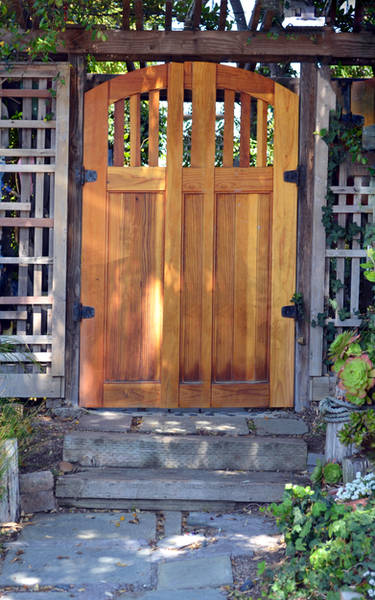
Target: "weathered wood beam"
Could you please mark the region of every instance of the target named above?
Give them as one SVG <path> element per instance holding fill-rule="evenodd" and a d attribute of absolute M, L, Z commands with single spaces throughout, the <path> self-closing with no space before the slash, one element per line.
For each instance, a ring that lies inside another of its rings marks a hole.
<path fill-rule="evenodd" d="M 66 57 L 67 52 L 80 55 L 90 53 L 98 60 L 158 60 L 163 61 L 202 60 L 218 62 L 286 62 L 290 61 L 301 62 L 321 62 L 334 65 L 338 60 L 345 64 L 370 64 L 375 62 L 375 36 L 371 33 L 335 33 L 329 28 L 301 32 L 296 28 L 280 33 L 276 39 L 262 32 L 234 31 L 106 31 L 107 41 L 93 40 L 91 33 L 78 28 L 68 30 L 60 35 L 62 43 L 55 58 Z M 4 33 L 0 36 L 6 43 L 10 37 L 10 33 Z"/>

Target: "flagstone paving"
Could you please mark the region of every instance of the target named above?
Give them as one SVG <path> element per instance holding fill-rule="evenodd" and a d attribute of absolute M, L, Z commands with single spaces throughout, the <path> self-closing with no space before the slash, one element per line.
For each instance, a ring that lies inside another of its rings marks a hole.
<path fill-rule="evenodd" d="M 149 600 L 225 600 L 227 595 L 222 586 L 231 585 L 233 581 L 231 558 L 244 555 L 250 556 L 255 549 L 277 546 L 279 538 L 274 526 L 262 517 L 241 513 L 222 514 L 190 512 L 182 527 L 182 516 L 181 512 L 167 511 L 162 515 L 151 512 L 93 512 L 61 512 L 35 516 L 30 524 L 26 524 L 17 540 L 8 544 L 5 558 L 0 568 L 0 600 L 104 600 L 108 599 Z"/>

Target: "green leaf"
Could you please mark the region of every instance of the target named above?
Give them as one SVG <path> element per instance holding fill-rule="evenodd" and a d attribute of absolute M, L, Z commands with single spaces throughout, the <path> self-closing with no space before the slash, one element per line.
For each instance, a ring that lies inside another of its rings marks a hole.
<path fill-rule="evenodd" d="M 266 562 L 263 560 L 257 564 L 257 570 L 258 576 L 262 576 L 266 568 Z"/>

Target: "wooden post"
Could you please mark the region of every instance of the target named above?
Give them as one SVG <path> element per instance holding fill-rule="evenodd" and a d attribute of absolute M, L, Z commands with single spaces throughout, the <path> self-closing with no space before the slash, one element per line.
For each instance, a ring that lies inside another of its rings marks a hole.
<path fill-rule="evenodd" d="M 78 404 L 79 396 L 79 364 L 80 342 L 80 324 L 73 320 L 73 308 L 74 302 L 80 302 L 81 245 L 82 197 L 82 186 L 77 180 L 77 172 L 81 171 L 83 156 L 83 107 L 85 83 L 85 57 L 72 54 L 69 58 L 71 67 L 70 118 L 69 171 L 68 204 L 68 237 L 67 260 L 67 306 L 66 329 L 66 378 L 65 397 L 73 404 Z"/>
<path fill-rule="evenodd" d="M 305 313 L 305 319 L 299 321 L 296 325 L 295 390 L 295 410 L 299 412 L 308 407 L 310 400 L 309 357 L 310 343 L 310 320 L 311 275 L 312 237 L 312 220 L 314 201 L 313 171 L 314 165 L 314 143 L 315 119 L 317 103 L 317 68 L 314 64 L 301 63 L 300 90 L 299 135 L 299 166 L 304 168 L 304 176 L 300 178 L 298 193 L 298 215 L 296 292 L 303 294 Z"/>
<path fill-rule="evenodd" d="M 317 320 L 317 314 L 324 312 L 325 253 L 326 249 L 326 234 L 321 221 L 322 217 L 322 207 L 326 205 L 328 158 L 328 147 L 318 134 L 314 141 L 314 173 L 313 192 L 314 196 L 313 217 L 312 261 L 311 296 L 311 319 Z M 315 129 L 319 131 L 323 128 L 329 128 L 329 112 L 336 108 L 336 96 L 331 86 L 329 74 L 322 69 L 318 70 L 317 86 L 317 104 Z M 310 327 L 310 376 L 322 376 L 323 331 L 320 327 Z"/>

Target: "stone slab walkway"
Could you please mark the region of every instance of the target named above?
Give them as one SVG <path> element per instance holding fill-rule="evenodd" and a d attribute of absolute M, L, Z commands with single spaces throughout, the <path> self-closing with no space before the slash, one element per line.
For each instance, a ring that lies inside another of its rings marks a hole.
<path fill-rule="evenodd" d="M 246 554 L 250 556 L 255 549 L 277 546 L 279 537 L 273 525 L 262 517 L 242 513 L 220 514 L 191 512 L 186 521 L 188 531 L 182 529 L 182 516 L 181 512 L 167 511 L 162 515 L 151 512 L 104 512 L 64 512 L 35 516 L 31 523 L 27 523 L 17 540 L 8 544 L 6 555 L 0 570 L 0 600 L 104 600 L 108 599 L 161 600 L 225 600 L 226 594 L 222 587 L 233 583 L 231 558 Z"/>

